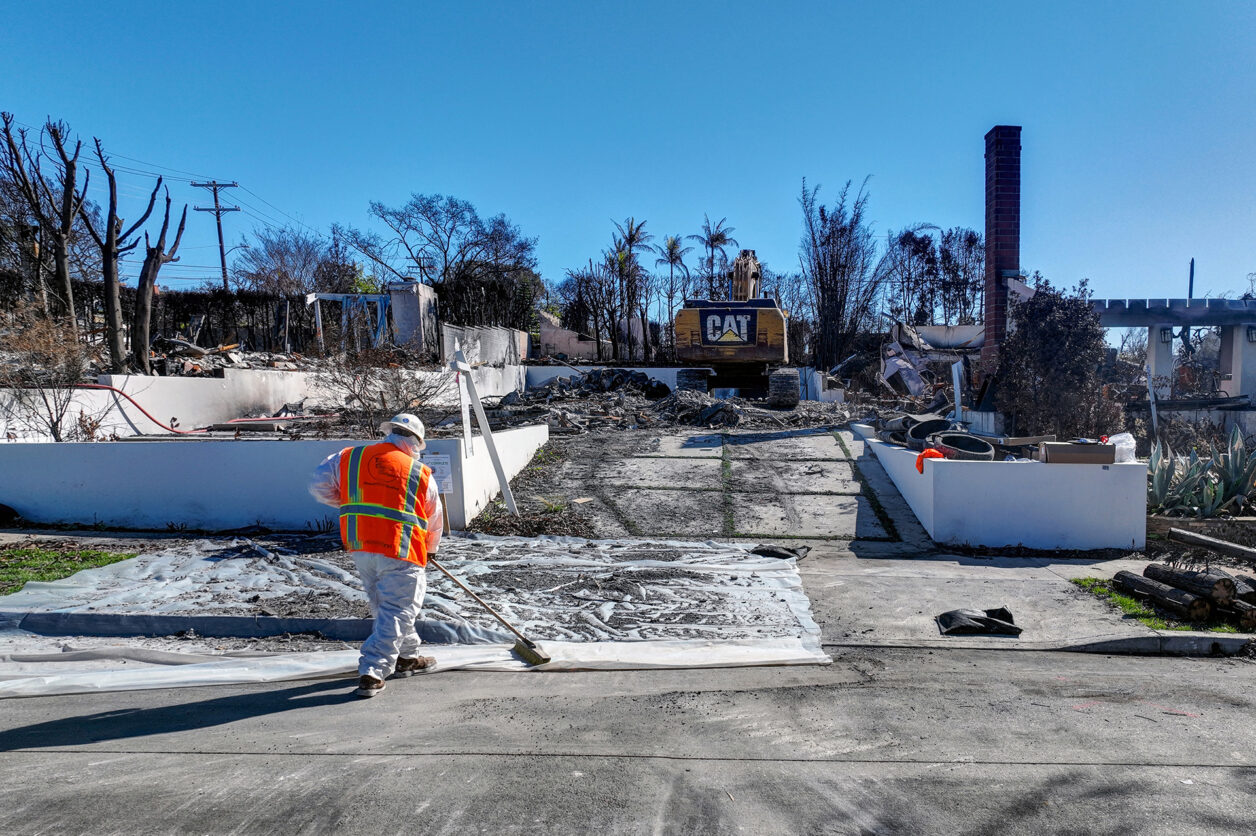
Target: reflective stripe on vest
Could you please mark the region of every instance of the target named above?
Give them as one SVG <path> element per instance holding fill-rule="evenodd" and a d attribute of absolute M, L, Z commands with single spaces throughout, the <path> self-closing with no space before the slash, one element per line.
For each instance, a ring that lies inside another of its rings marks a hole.
<path fill-rule="evenodd" d="M 386 456 L 403 455 L 398 451 L 389 452 L 373 449 L 386 445 L 372 445 L 349 449 L 342 487 L 342 503 L 339 508 L 345 547 L 351 551 L 366 550 L 366 543 L 381 543 L 379 525 L 367 526 L 365 519 L 385 520 L 400 525 L 400 532 L 395 527 L 385 541 L 397 541 L 397 553 L 392 556 L 405 560 L 410 559 L 411 544 L 417 545 L 419 561 L 425 556 L 425 542 L 414 543 L 414 532 L 427 533 L 427 519 L 419 513 L 420 503 L 426 500 L 427 470 L 418 460 L 406 455 L 406 471 L 398 482 L 405 487 L 395 495 L 401 507 L 381 504 L 379 500 L 388 501 L 377 488 L 384 486 L 378 481 L 379 459 Z M 364 469 L 377 473 L 371 493 L 376 502 L 368 502 L 363 470 L 368 448 L 371 456 Z"/>
<path fill-rule="evenodd" d="M 404 508 L 417 508 L 418 494 L 422 480 L 423 466 L 420 462 L 413 460 L 407 482 Z M 403 555 L 408 555 L 413 534 L 416 527 L 426 533 L 426 520 L 421 521 L 415 516 L 415 523 L 404 525 L 398 552 Z"/>

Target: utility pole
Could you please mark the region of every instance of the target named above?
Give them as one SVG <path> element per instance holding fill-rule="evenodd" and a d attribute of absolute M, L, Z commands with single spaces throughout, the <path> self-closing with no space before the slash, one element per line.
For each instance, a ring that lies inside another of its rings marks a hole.
<path fill-rule="evenodd" d="M 222 189 L 238 187 L 238 183 L 234 182 L 228 183 L 221 183 L 214 181 L 201 183 L 195 182 L 190 183 L 194 187 L 200 187 L 210 189 L 213 195 L 214 203 L 213 207 L 194 207 L 196 211 L 205 211 L 214 213 L 216 219 L 221 261 L 222 277 L 224 291 L 229 291 L 227 267 L 225 257 L 225 247 L 221 220 L 222 212 L 241 211 L 239 206 L 229 207 L 220 205 L 218 192 Z"/>

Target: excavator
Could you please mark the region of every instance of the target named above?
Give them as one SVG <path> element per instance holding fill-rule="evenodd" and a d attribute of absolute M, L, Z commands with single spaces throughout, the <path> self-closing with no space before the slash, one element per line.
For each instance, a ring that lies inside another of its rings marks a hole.
<path fill-rule="evenodd" d="M 766 397 L 772 406 L 791 408 L 799 402 L 799 376 L 796 368 L 788 367 L 787 316 L 774 299 L 761 297 L 762 271 L 754 250 L 742 249 L 728 274 L 729 292 L 727 300 L 686 300 L 674 319 L 677 359 L 683 363 L 707 368 L 688 368 L 678 371 L 677 388 L 706 390 L 732 388 L 747 397 Z"/>

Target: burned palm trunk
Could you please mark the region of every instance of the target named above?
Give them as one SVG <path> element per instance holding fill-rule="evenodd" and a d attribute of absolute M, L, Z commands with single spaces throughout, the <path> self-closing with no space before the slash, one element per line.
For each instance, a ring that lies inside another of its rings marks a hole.
<path fill-rule="evenodd" d="M 1143 577 L 1127 571 L 1121 571 L 1116 574 L 1113 581 L 1118 588 L 1137 596 L 1149 599 L 1158 607 L 1193 622 L 1202 622 L 1207 620 L 1211 612 L 1211 606 L 1206 599 L 1149 578 Z"/>
<path fill-rule="evenodd" d="M 1236 599 L 1227 607 L 1220 610 L 1233 625 L 1244 632 L 1256 632 L 1256 606 L 1245 601 Z"/>
<path fill-rule="evenodd" d="M 1145 577 L 1189 592 L 1223 606 L 1231 604 L 1236 598 L 1236 585 L 1234 579 L 1222 573 L 1176 570 L 1154 563 L 1146 566 L 1143 573 Z"/>

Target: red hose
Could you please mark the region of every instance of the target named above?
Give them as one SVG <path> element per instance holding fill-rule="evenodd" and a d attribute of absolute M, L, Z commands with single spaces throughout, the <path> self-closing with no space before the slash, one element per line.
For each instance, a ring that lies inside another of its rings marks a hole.
<path fill-rule="evenodd" d="M 151 421 L 163 429 L 176 434 L 199 434 L 209 431 L 204 429 L 194 430 L 178 430 L 164 424 L 154 417 L 129 395 L 121 390 L 114 387 L 102 384 L 76 384 L 71 388 L 79 388 L 103 390 L 107 390 L 121 395 L 125 398 Z"/>

